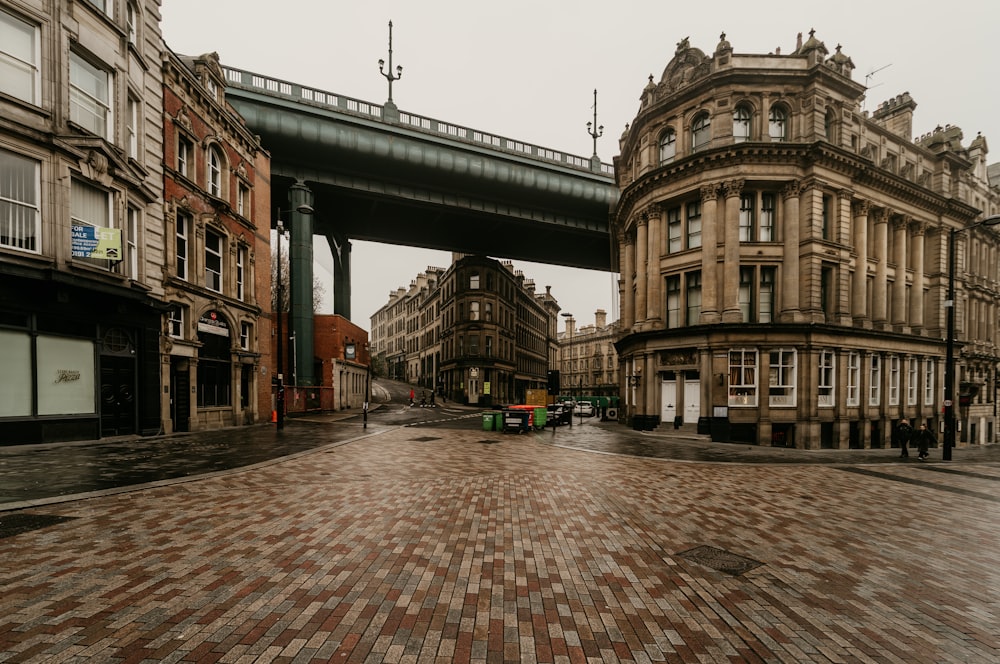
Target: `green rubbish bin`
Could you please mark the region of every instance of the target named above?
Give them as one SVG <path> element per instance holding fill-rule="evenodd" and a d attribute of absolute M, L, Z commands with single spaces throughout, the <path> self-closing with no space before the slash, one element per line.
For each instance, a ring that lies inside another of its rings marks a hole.
<path fill-rule="evenodd" d="M 484 431 L 493 431 L 495 424 L 495 414 L 492 412 L 488 413 L 484 413 L 482 417 L 483 419 L 482 425 Z"/>
<path fill-rule="evenodd" d="M 536 407 L 534 410 L 534 420 L 533 425 L 536 430 L 541 430 L 545 428 L 547 420 L 547 407 Z"/>

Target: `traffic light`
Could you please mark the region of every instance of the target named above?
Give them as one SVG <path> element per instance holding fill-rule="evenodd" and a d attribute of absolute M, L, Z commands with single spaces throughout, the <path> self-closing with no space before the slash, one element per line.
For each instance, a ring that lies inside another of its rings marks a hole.
<path fill-rule="evenodd" d="M 560 370 L 549 370 L 547 376 L 548 380 L 547 385 L 547 394 L 551 396 L 557 396 L 560 391 Z"/>

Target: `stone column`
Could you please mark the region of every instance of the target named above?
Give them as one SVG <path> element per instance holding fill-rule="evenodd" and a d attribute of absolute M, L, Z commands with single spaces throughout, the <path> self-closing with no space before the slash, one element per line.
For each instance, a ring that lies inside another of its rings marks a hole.
<path fill-rule="evenodd" d="M 622 283 L 621 302 L 622 330 L 630 330 L 634 322 L 634 271 L 635 267 L 634 252 L 634 239 L 632 233 L 620 229 L 618 236 L 621 255 Z"/>
<path fill-rule="evenodd" d="M 871 204 L 867 201 L 859 201 L 853 205 L 854 225 L 854 243 L 856 255 L 856 259 L 852 292 L 852 302 L 851 311 L 855 326 L 861 326 L 867 318 L 867 307 L 868 217 Z"/>
<path fill-rule="evenodd" d="M 778 319 L 784 322 L 792 322 L 800 320 L 800 285 L 799 252 L 801 223 L 800 216 L 800 182 L 794 181 L 787 184 L 782 191 L 783 210 L 782 208 L 783 248 L 782 288 L 781 297 L 782 306 Z"/>
<path fill-rule="evenodd" d="M 717 184 L 702 186 L 700 190 L 702 203 L 702 308 L 699 322 L 703 324 L 717 323 L 721 320 L 720 309 L 717 266 L 718 262 L 718 230 L 720 226 L 724 226 L 724 219 L 718 219 L 718 207 L 717 203 L 719 188 Z"/>
<path fill-rule="evenodd" d="M 893 286 L 893 298 L 891 320 L 893 327 L 900 331 L 907 325 L 906 286 L 907 266 L 907 233 L 911 218 L 902 214 L 893 218 L 894 242 L 894 258 L 896 266 L 895 279 Z"/>
<path fill-rule="evenodd" d="M 924 313 L 924 299 L 923 294 L 925 277 L 924 272 L 924 249 L 926 222 L 912 222 L 913 242 L 913 275 L 909 311 L 909 323 L 913 332 L 918 332 L 925 328 Z"/>
<path fill-rule="evenodd" d="M 874 326 L 880 329 L 885 329 L 888 320 L 887 309 L 888 283 L 887 279 L 888 245 L 888 221 L 890 214 L 888 209 L 882 208 L 875 213 L 874 226 L 874 243 L 873 252 L 877 261 L 872 296 L 873 315 L 872 320 Z"/>
<path fill-rule="evenodd" d="M 740 253 L 739 228 L 740 198 L 744 184 L 744 180 L 734 180 L 724 183 L 725 207 L 723 286 L 723 306 L 722 323 L 744 323 L 738 301 L 739 281 L 739 263 Z"/>
<path fill-rule="evenodd" d="M 632 329 L 641 330 L 647 313 L 647 288 L 648 266 L 648 211 L 643 210 L 638 216 L 637 221 L 635 254 L 636 262 L 635 314 L 636 318 Z"/>
<path fill-rule="evenodd" d="M 649 225 L 648 229 L 647 276 L 647 306 L 645 316 L 648 326 L 652 327 L 662 320 L 662 306 L 661 297 L 663 288 L 660 270 L 660 262 L 665 222 L 665 209 L 660 204 L 653 204 L 648 211 Z"/>

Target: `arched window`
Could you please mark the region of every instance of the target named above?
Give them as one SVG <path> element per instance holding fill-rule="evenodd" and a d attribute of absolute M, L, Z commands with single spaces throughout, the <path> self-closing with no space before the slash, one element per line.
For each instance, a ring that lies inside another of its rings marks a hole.
<path fill-rule="evenodd" d="M 787 113 L 781 106 L 773 106 L 770 111 L 769 116 L 769 135 L 772 141 L 785 141 L 788 137 L 788 118 Z"/>
<path fill-rule="evenodd" d="M 733 116 L 733 132 L 734 142 L 738 143 L 750 140 L 751 136 L 751 110 L 745 105 L 742 104 L 736 107 Z"/>
<path fill-rule="evenodd" d="M 202 344 L 198 351 L 197 386 L 197 407 L 222 407 L 231 405 L 231 388 L 232 358 L 229 323 L 223 315 L 216 311 L 211 311 L 202 316 L 198 324 L 198 340 Z"/>
<path fill-rule="evenodd" d="M 208 151 L 208 180 L 207 178 L 208 191 L 211 195 L 220 198 L 223 196 L 223 189 L 224 181 L 223 177 L 225 165 L 224 158 L 219 147 L 213 145 Z"/>
<path fill-rule="evenodd" d="M 659 146 L 659 163 L 662 165 L 670 162 L 676 157 L 676 135 L 673 128 L 667 128 L 660 137 Z"/>
<path fill-rule="evenodd" d="M 825 116 L 824 125 L 824 131 L 826 140 L 830 142 L 835 142 L 835 115 L 832 109 L 828 109 Z"/>
<path fill-rule="evenodd" d="M 696 117 L 692 123 L 692 149 L 696 151 L 708 145 L 711 137 L 710 132 L 710 118 L 708 113 L 702 113 Z"/>

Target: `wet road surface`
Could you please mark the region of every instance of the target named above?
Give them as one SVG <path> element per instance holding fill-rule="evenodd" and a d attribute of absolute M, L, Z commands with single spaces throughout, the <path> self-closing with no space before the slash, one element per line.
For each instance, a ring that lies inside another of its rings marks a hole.
<path fill-rule="evenodd" d="M 479 432 L 484 442 L 528 436 L 542 444 L 599 453 L 692 462 L 791 464 L 873 464 L 920 463 L 913 457 L 901 460 L 894 449 L 848 450 L 801 450 L 714 442 L 689 430 L 636 431 L 614 422 L 602 422 L 597 418 L 575 419 L 573 427 L 563 426 L 520 434 L 483 430 L 482 409 L 448 404 L 428 409 L 390 402 L 370 411 L 366 423 L 358 410 L 288 419 L 282 432 L 270 424 L 178 435 L 118 440 L 0 447 L 0 510 L 16 509 L 30 505 L 49 504 L 77 497 L 184 480 L 253 467 L 403 427 Z M 1000 462 L 1000 445 L 954 449 L 954 462 Z M 940 458 L 940 449 L 935 449 L 929 463 Z"/>

